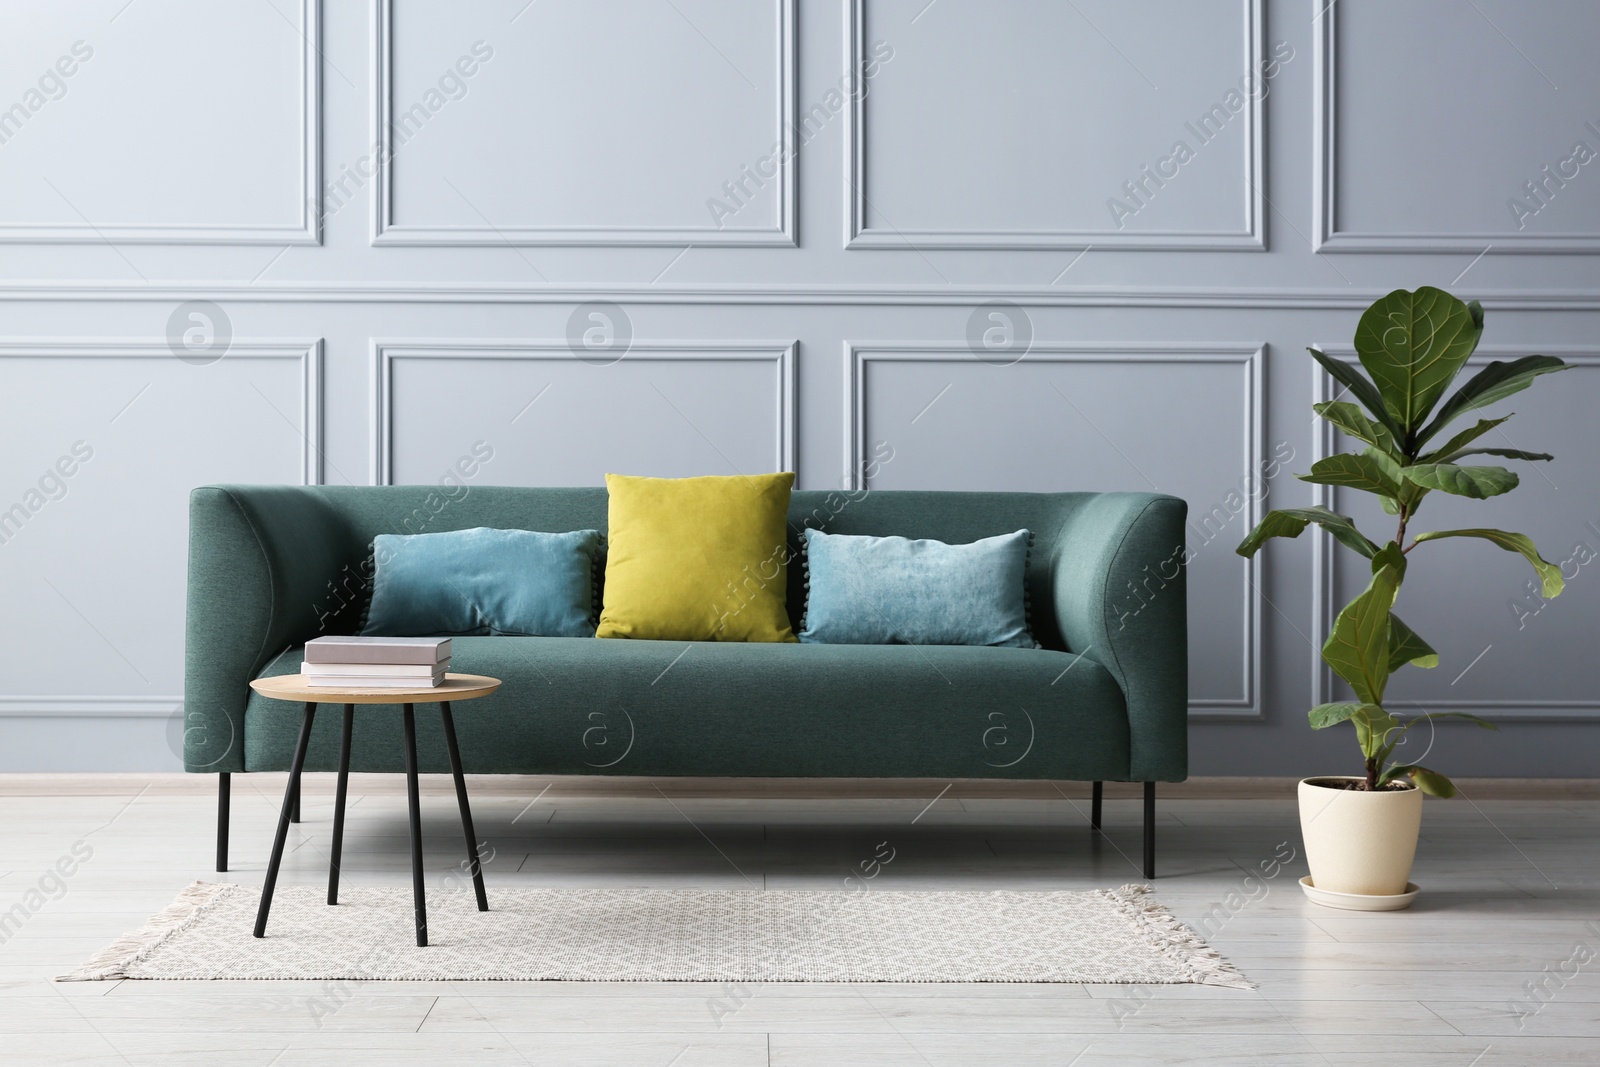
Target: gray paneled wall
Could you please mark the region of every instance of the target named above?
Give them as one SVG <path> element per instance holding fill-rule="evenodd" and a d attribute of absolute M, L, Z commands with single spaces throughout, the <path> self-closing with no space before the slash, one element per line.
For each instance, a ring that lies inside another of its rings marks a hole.
<path fill-rule="evenodd" d="M 1312 422 L 1308 404 L 1329 391 L 1302 348 L 1348 345 L 1360 308 L 1390 288 L 1442 285 L 1489 308 L 1486 356 L 1548 350 L 1580 365 L 1507 403 L 1515 446 L 1557 453 L 1510 497 L 1473 508 L 1430 500 L 1436 521 L 1526 528 L 1569 571 L 1569 593 L 1548 604 L 1529 594 L 1520 561 L 1481 545 L 1441 543 L 1416 556 L 1405 613 L 1445 654 L 1440 670 L 1404 682 L 1404 698 L 1499 718 L 1501 734 L 1442 730 L 1430 760 L 1466 774 L 1593 775 L 1600 732 L 1600 478 L 1593 471 L 1600 372 L 1600 77 L 1591 58 L 1600 8 L 1583 0 L 1340 0 L 1075 0 L 508 0 L 206 3 L 198 0 L 89 0 L 0 11 L 0 604 L 0 769 L 175 768 L 180 722 L 186 492 L 208 481 L 434 483 L 473 455 L 471 484 L 596 484 L 607 470 L 675 476 L 793 467 L 803 486 L 1163 490 L 1191 501 L 1193 771 L 1293 775 L 1348 766 L 1351 739 L 1310 734 L 1302 714 L 1330 685 L 1315 656 L 1331 607 L 1361 576 L 1310 536 L 1247 564 L 1231 548 L 1264 508 L 1320 501 L 1361 509 L 1291 477 L 1337 443 Z"/>

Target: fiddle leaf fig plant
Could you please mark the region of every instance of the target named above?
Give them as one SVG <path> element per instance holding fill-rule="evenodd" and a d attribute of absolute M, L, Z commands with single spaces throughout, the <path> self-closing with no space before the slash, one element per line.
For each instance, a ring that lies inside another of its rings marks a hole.
<path fill-rule="evenodd" d="M 1478 302 L 1465 303 L 1440 289 L 1424 287 L 1412 292 L 1398 289 L 1374 303 L 1360 318 L 1354 341 L 1360 367 L 1311 348 L 1309 352 L 1350 397 L 1314 405 L 1314 411 L 1364 448 L 1318 460 L 1301 480 L 1369 492 L 1398 523 L 1392 537 L 1381 544 L 1360 531 L 1352 519 L 1321 506 L 1270 511 L 1236 549 L 1250 558 L 1272 537 L 1297 537 L 1311 524 L 1326 530 L 1337 542 L 1371 562 L 1369 586 L 1340 611 L 1321 655 L 1332 670 L 1349 685 L 1357 699 L 1319 705 L 1308 713 L 1314 730 L 1351 722 L 1364 759 L 1365 777 L 1356 787 L 1377 791 L 1406 776 L 1426 794 L 1451 797 L 1456 789 L 1447 777 L 1419 765 L 1392 762 L 1395 750 L 1412 727 L 1423 721 L 1458 718 L 1492 730 L 1493 724 L 1461 712 L 1427 712 L 1402 721 L 1383 707 L 1389 677 L 1406 665 L 1432 669 L 1440 663 L 1438 653 L 1393 612 L 1413 549 L 1427 542 L 1456 537 L 1477 538 L 1524 557 L 1536 571 L 1547 600 L 1563 591 L 1561 569 L 1542 558 L 1528 536 L 1487 527 L 1411 533 L 1420 504 L 1434 491 L 1479 500 L 1503 494 L 1518 486 L 1518 475 L 1505 467 L 1472 462 L 1472 457 L 1489 456 L 1520 461 L 1549 461 L 1551 454 L 1475 444 L 1511 418 L 1480 419 L 1436 446 L 1437 436 L 1460 417 L 1526 389 L 1538 376 L 1568 368 L 1559 358 L 1537 355 L 1490 363 L 1446 398 L 1446 394 L 1475 350 L 1483 330 L 1484 313 Z"/>

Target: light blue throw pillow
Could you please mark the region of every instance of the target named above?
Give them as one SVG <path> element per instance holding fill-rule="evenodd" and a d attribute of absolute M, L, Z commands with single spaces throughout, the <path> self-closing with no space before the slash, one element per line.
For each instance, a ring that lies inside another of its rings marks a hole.
<path fill-rule="evenodd" d="M 806 529 L 808 595 L 804 628 L 798 638 L 804 643 L 984 645 L 1039 648 L 1028 629 L 1024 579 L 1031 538 L 1027 529 L 958 546 L 933 540 L 829 534 Z"/>
<path fill-rule="evenodd" d="M 454 636 L 459 635 L 593 637 L 595 632 L 595 559 L 600 550 L 601 534 L 595 530 L 555 533 L 483 528 L 415 535 L 378 535 L 374 541 L 374 590 L 363 634 L 383 636 Z"/>

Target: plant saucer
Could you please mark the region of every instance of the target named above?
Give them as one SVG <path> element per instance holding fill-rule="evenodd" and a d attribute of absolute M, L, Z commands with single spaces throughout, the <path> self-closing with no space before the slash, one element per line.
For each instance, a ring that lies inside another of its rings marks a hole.
<path fill-rule="evenodd" d="M 1419 887 L 1413 883 L 1407 883 L 1405 892 L 1392 895 L 1374 895 L 1345 893 L 1316 888 L 1312 883 L 1311 876 L 1302 876 L 1299 881 L 1307 897 L 1317 904 L 1338 909 L 1369 912 L 1402 910 L 1409 907 L 1419 892 Z"/>

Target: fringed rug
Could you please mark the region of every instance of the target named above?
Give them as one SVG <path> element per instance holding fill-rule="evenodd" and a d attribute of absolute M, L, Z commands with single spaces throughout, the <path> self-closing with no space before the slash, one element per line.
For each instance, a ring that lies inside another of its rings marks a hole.
<path fill-rule="evenodd" d="M 405 889 L 349 887 L 331 908 L 320 886 L 289 885 L 276 890 L 265 939 L 251 937 L 260 889 L 234 884 L 196 882 L 146 925 L 114 943 L 63 980 L 151 979 L 504 980 L 755 982 L 839 982 L 1207 984 L 1249 989 L 1249 981 L 1137 885 L 1083 892 L 772 891 L 633 889 L 490 889 L 490 912 L 478 913 L 470 892 L 429 892 L 429 948 L 414 945 L 411 893 Z"/>

